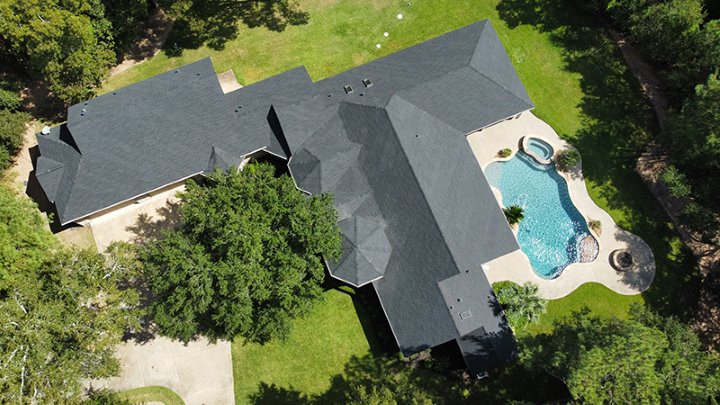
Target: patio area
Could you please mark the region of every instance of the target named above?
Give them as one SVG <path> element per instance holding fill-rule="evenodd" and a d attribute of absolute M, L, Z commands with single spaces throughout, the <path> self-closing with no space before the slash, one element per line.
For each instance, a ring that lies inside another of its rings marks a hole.
<path fill-rule="evenodd" d="M 655 276 L 655 260 L 650 247 L 639 237 L 618 227 L 608 213 L 596 205 L 589 196 L 579 164 L 576 168 L 560 173 L 567 182 L 570 196 L 574 204 L 586 219 L 600 220 L 601 224 L 601 233 L 591 232 L 599 243 L 599 254 L 594 261 L 587 263 L 572 263 L 565 268 L 561 275 L 551 280 L 540 278 L 532 268 L 528 257 L 520 250 L 487 263 L 486 275 L 491 283 L 502 281 L 510 281 L 520 284 L 529 281 L 536 283 L 539 287 L 539 296 L 548 299 L 555 299 L 565 297 L 584 283 L 597 282 L 620 294 L 633 295 L 641 293 L 649 288 Z M 484 130 L 470 134 L 467 139 L 480 165 L 484 169 L 490 163 L 501 159 L 497 157 L 498 151 L 509 147 L 516 154 L 522 138 L 528 135 L 540 138 L 548 143 L 557 151 L 575 148 L 561 139 L 550 126 L 529 112 L 525 112 L 519 118 L 505 121 Z M 633 270 L 619 271 L 612 267 L 610 258 L 613 252 L 619 249 L 627 249 L 632 253 L 635 264 Z M 499 190 L 494 189 L 496 197 L 501 202 Z"/>

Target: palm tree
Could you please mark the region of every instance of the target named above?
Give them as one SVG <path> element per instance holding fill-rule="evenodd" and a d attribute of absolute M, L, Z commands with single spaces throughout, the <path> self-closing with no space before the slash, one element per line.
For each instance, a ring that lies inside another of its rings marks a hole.
<path fill-rule="evenodd" d="M 542 299 L 538 295 L 539 288 L 537 284 L 531 282 L 527 282 L 518 288 L 517 295 L 517 303 L 515 310 L 521 314 L 523 319 L 524 319 L 529 323 L 538 323 L 541 315 L 545 312 L 547 304 L 547 300 Z"/>
<path fill-rule="evenodd" d="M 547 301 L 538 296 L 538 285 L 531 282 L 527 282 L 521 286 L 514 283 L 504 283 L 496 289 L 496 296 L 498 301 L 504 309 L 507 320 L 514 329 L 522 327 L 529 323 L 535 323 L 539 322 L 541 316 L 546 310 Z"/>
<path fill-rule="evenodd" d="M 511 226 L 519 223 L 524 217 L 524 210 L 521 206 L 517 205 L 512 205 L 503 209 L 503 211 L 506 217 L 508 222 Z"/>

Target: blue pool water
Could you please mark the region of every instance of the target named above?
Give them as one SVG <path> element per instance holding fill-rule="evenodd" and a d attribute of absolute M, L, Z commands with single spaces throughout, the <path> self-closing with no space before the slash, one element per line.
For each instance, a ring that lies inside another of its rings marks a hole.
<path fill-rule="evenodd" d="M 535 138 L 529 138 L 527 141 L 527 146 L 529 150 L 537 156 L 543 159 L 548 160 L 553 156 L 554 150 L 551 145 L 539 139 Z"/>
<path fill-rule="evenodd" d="M 538 163 L 525 153 L 520 152 L 507 162 L 493 162 L 486 168 L 485 173 L 490 183 L 501 191 L 504 206 L 519 205 L 524 208 L 524 219 L 520 222 L 517 239 L 522 250 L 528 257 L 535 272 L 543 278 L 550 279 L 557 277 L 567 265 L 579 261 L 579 244 L 589 233 L 585 220 L 571 201 L 565 180 L 557 173 L 553 164 L 545 165 Z"/>

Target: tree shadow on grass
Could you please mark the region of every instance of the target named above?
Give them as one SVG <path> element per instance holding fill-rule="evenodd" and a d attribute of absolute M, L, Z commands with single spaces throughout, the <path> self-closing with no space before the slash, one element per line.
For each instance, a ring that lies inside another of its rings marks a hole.
<path fill-rule="evenodd" d="M 309 396 L 292 387 L 286 388 L 274 384 L 260 383 L 257 391 L 249 396 L 250 402 L 256 404 L 307 404 L 324 405 L 349 403 L 353 399 L 356 403 L 364 398 L 358 392 L 384 391 L 394 393 L 419 390 L 425 393 L 425 397 L 445 403 L 452 404 L 503 403 L 517 401 L 528 403 L 565 402 L 570 397 L 564 384 L 541 370 L 530 370 L 518 365 L 513 365 L 494 373 L 484 380 L 464 379 L 461 371 L 447 367 L 448 363 L 434 353 L 432 359 L 413 366 L 389 358 L 369 355 L 351 358 L 340 373 L 331 378 L 329 388 L 321 394 Z M 386 396 L 380 397 L 388 401 Z"/>
<path fill-rule="evenodd" d="M 236 38 L 238 34 L 238 23 L 241 22 L 250 28 L 264 27 L 272 31 L 281 32 L 289 25 L 302 25 L 307 23 L 310 15 L 288 0 L 266 0 L 254 1 L 232 0 L 194 0 L 189 3 L 189 7 L 178 16 L 164 46 L 165 52 L 170 56 L 178 56 L 182 54 L 183 49 L 196 49 L 205 44 L 213 50 L 222 50 L 227 42 Z"/>
<path fill-rule="evenodd" d="M 572 0 L 501 0 L 497 7 L 500 16 L 511 29 L 523 25 L 529 25 L 548 35 L 553 43 L 563 49 L 564 69 L 580 75 L 580 84 L 583 94 L 579 107 L 582 113 L 580 129 L 575 133 L 559 134 L 577 147 L 582 156 L 583 170 L 591 195 L 604 201 L 606 207 L 622 217 L 618 225 L 643 238 L 653 250 L 657 267 L 655 279 L 649 290 L 643 294 L 647 304 L 662 314 L 672 314 L 687 318 L 692 312 L 698 297 L 699 273 L 687 249 L 680 245 L 678 236 L 665 213 L 635 171 L 636 160 L 658 130 L 650 104 L 643 96 L 639 84 L 627 67 L 616 44 L 609 39 L 597 14 L 591 14 Z"/>

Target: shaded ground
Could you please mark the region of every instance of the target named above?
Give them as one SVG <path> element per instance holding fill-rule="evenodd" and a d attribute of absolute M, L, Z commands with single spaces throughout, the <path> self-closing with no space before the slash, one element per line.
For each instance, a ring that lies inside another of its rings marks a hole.
<path fill-rule="evenodd" d="M 103 252 L 113 241 L 124 241 L 142 244 L 160 237 L 164 231 L 174 228 L 180 223 L 179 210 L 180 206 L 176 196 L 177 192 L 184 190 L 184 186 L 180 186 L 157 193 L 153 196 L 125 206 L 89 222 L 95 238 L 98 251 Z"/>
<path fill-rule="evenodd" d="M 158 8 L 154 8 L 151 15 L 145 25 L 139 40 L 134 43 L 127 52 L 109 72 L 109 76 L 113 76 L 149 59 L 154 56 L 160 51 L 173 27 L 174 20 L 166 16 L 164 12 Z"/>

